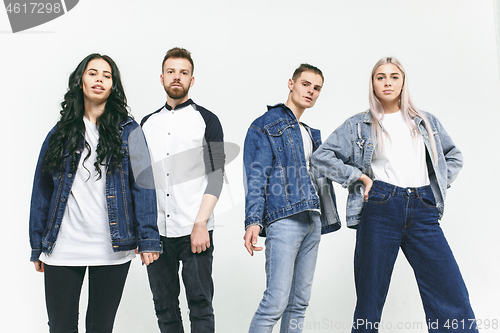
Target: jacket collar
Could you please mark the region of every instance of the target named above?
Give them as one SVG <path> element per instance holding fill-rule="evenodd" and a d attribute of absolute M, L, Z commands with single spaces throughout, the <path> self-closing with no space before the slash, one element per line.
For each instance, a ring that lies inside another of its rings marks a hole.
<path fill-rule="evenodd" d="M 193 100 L 192 99 L 188 99 L 188 100 L 183 103 L 182 103 L 178 105 L 177 106 L 174 111 L 181 109 L 189 105 L 194 104 Z M 170 111 L 172 111 L 172 108 L 169 104 L 168 106 L 168 102 L 165 103 L 165 108 Z"/>
<path fill-rule="evenodd" d="M 364 123 L 366 123 L 371 124 L 372 122 L 372 114 L 370 110 L 366 111 L 368 112 L 365 112 L 364 121 L 363 119 Z"/>

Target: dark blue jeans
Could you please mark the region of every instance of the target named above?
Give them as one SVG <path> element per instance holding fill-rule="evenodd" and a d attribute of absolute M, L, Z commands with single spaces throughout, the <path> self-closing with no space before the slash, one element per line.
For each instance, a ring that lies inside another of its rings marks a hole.
<path fill-rule="evenodd" d="M 162 333 L 184 333 L 179 303 L 180 286 L 179 275 L 179 266 L 182 261 L 182 277 L 186 292 L 191 328 L 191 332 L 198 333 L 215 332 L 215 323 L 212 302 L 214 290 L 212 278 L 213 244 L 212 231 L 209 232 L 211 246 L 206 251 L 192 254 L 190 235 L 176 238 L 170 238 L 160 237 L 163 244 L 163 252 L 158 259 L 147 267 L 150 286 L 152 293 L 159 328 Z"/>
<path fill-rule="evenodd" d="M 87 266 L 53 266 L 45 264 L 44 269 L 45 292 L 50 331 L 52 333 L 78 333 L 78 320 L 80 293 Z M 88 304 L 86 316 L 86 333 L 112 333 L 115 317 L 121 299 L 124 286 L 130 265 L 130 261 L 122 265 L 92 266 L 88 267 L 89 291 Z"/>
<path fill-rule="evenodd" d="M 379 181 L 375 181 L 365 204 L 361 223 L 358 225 L 354 264 L 357 301 L 352 332 L 377 332 L 395 261 L 400 247 L 414 271 L 426 315 L 429 332 L 477 332 L 475 326 L 470 327 L 475 317 L 470 304 L 467 290 L 457 264 L 438 222 L 438 213 L 433 193 L 430 186 L 415 188 L 402 188 Z M 454 329 L 447 329 L 447 322 L 450 328 L 454 322 L 459 324 Z"/>

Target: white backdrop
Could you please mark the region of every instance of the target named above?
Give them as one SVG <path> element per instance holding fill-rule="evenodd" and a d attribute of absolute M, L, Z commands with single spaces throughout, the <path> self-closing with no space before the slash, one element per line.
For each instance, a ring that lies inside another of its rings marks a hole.
<path fill-rule="evenodd" d="M 223 123 L 226 141 L 242 146 L 248 124 L 266 110 L 266 105 L 285 101 L 287 97 L 287 80 L 302 61 L 322 68 L 326 82 L 316 106 L 304 114 L 303 121 L 322 130 L 324 139 L 347 117 L 366 109 L 369 74 L 374 63 L 384 55 L 397 56 L 405 65 L 413 98 L 419 107 L 436 115 L 464 153 L 466 166 L 449 192 L 442 226 L 463 273 L 477 318 L 482 320 L 483 332 L 498 332 L 500 328 L 485 330 L 486 321 L 500 320 L 499 218 L 495 206 L 499 203 L 496 176 L 499 160 L 496 143 L 500 105 L 500 87 L 493 0 L 389 0 L 229 1 L 201 0 L 185 1 L 82 0 L 75 8 L 60 18 L 25 32 L 11 34 L 6 12 L 0 9 L 0 109 L 4 125 L 0 133 L 3 179 L 1 209 L 3 262 L 0 277 L 1 299 L 0 330 L 6 332 L 47 332 L 42 274 L 36 273 L 29 260 L 28 219 L 32 179 L 39 148 L 48 130 L 55 124 L 69 75 L 87 54 L 97 52 L 110 55 L 119 65 L 132 113 L 137 120 L 164 105 L 165 95 L 159 79 L 163 54 L 173 46 L 185 47 L 194 54 L 196 83 L 189 94 L 196 102 L 215 112 Z M 243 218 L 242 153 L 227 168 L 228 180 L 216 212 L 214 277 L 217 332 L 230 333 L 245 332 L 265 288 L 264 253 L 250 257 L 243 248 Z M 355 232 L 344 225 L 341 230 L 322 238 L 311 302 L 306 315 L 306 332 L 348 332 L 355 302 L 352 266 Z M 426 332 L 423 328 L 412 328 L 414 322 L 426 323 L 412 270 L 400 253 L 395 269 L 383 317 L 388 332 Z M 158 332 L 145 269 L 137 258 L 133 263 L 116 320 L 115 333 Z M 346 191 L 337 186 L 339 210 L 344 220 Z M 86 294 L 83 290 L 80 322 L 84 322 Z M 182 294 L 184 320 L 188 322 L 186 305 Z M 407 329 L 395 329 L 399 322 Z"/>

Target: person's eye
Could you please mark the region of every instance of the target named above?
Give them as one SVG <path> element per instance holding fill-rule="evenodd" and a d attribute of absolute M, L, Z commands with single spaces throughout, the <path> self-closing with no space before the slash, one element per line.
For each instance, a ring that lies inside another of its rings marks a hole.
<path fill-rule="evenodd" d="M 315 87 L 314 89 L 319 92 L 320 90 L 321 92 L 321 88 L 319 87 Z"/>
<path fill-rule="evenodd" d="M 104 76 L 105 78 L 110 79 L 111 79 L 111 75 L 108 74 Z"/>
<path fill-rule="evenodd" d="M 393 76 L 393 80 L 398 80 L 399 78 L 399 76 Z"/>
<path fill-rule="evenodd" d="M 94 72 L 88 72 L 88 75 L 90 76 L 94 76 L 97 74 Z"/>
<path fill-rule="evenodd" d="M 380 76 L 376 78 L 378 79 L 376 80 L 380 80 L 379 81 L 384 79 L 384 77 Z"/>

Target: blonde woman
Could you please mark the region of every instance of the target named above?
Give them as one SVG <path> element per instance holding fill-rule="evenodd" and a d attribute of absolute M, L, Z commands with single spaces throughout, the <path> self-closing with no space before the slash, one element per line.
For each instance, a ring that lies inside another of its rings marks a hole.
<path fill-rule="evenodd" d="M 418 110 L 410 100 L 404 67 L 394 58 L 387 57 L 378 61 L 372 69 L 369 94 L 370 110 L 352 117 L 334 131 L 321 147 L 313 154 L 312 163 L 320 172 L 349 189 L 347 208 L 347 225 L 357 230 L 354 264 L 357 301 L 352 332 L 377 332 L 395 261 L 400 247 L 414 271 L 431 332 L 459 331 L 464 332 L 477 332 L 467 290 L 454 257 L 441 229 L 438 221 L 443 215 L 446 192 L 462 167 L 463 162 L 461 153 L 436 117 L 429 113 Z"/>

